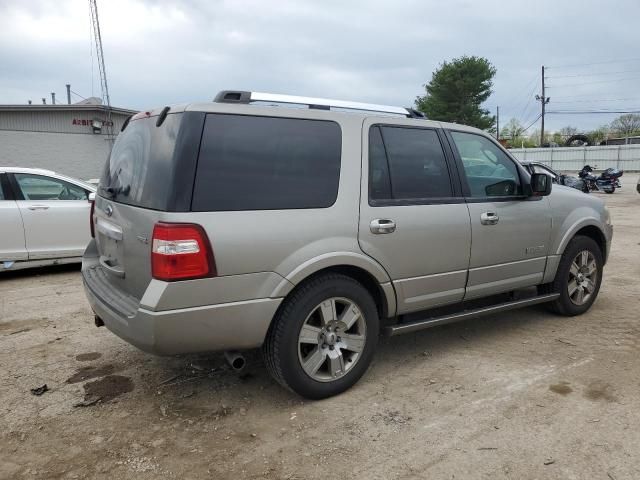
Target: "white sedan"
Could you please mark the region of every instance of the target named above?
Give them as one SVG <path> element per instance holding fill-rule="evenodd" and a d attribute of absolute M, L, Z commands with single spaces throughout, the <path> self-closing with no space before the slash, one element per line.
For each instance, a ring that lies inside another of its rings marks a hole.
<path fill-rule="evenodd" d="M 0 166 L 0 271 L 55 264 L 80 262 L 84 250 L 90 239 L 90 225 L 89 220 L 91 205 L 95 195 L 96 188 L 91 184 L 46 170 Z"/>

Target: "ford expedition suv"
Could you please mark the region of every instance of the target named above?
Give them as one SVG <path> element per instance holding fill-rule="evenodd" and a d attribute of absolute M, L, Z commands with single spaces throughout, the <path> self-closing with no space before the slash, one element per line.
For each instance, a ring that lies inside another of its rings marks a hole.
<path fill-rule="evenodd" d="M 138 113 L 126 123 L 116 141 L 100 182 L 91 218 L 94 237 L 84 253 L 82 272 L 87 296 L 96 316 L 96 322 L 142 350 L 164 355 L 208 351 L 239 351 L 261 347 L 269 371 L 280 384 L 305 397 L 317 399 L 340 393 L 356 383 L 370 365 L 379 334 L 394 335 L 543 302 L 560 315 L 579 315 L 588 310 L 596 299 L 613 234 L 609 213 L 601 201 L 552 182 L 547 174 L 529 173 L 489 135 L 475 128 L 427 120 L 413 109 L 242 91 L 224 91 L 213 102 L 167 107 Z"/>

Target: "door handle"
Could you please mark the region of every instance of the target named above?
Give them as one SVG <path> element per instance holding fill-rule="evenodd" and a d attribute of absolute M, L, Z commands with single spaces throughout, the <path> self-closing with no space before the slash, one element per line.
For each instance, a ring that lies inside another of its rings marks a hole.
<path fill-rule="evenodd" d="M 499 217 L 497 213 L 489 211 L 490 212 L 485 212 L 481 214 L 480 218 L 481 220 L 481 224 L 486 225 L 494 225 L 498 223 L 499 221 Z"/>
<path fill-rule="evenodd" d="M 28 209 L 33 211 L 38 210 L 45 210 L 49 209 L 49 206 L 45 205 L 31 205 L 27 207 L 29 208 Z"/>
<path fill-rule="evenodd" d="M 389 219 L 376 219 L 371 221 L 370 225 L 370 229 L 371 233 L 376 234 L 385 234 L 392 233 L 396 230 L 396 225 L 394 221 Z"/>

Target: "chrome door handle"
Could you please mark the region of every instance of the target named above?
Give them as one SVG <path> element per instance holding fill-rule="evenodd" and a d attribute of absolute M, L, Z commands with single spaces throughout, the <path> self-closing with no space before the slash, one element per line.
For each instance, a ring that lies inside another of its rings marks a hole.
<path fill-rule="evenodd" d="M 33 211 L 38 210 L 45 210 L 49 209 L 49 206 L 45 205 L 30 205 L 32 206 L 28 206 L 28 209 Z"/>
<path fill-rule="evenodd" d="M 494 225 L 498 223 L 499 221 L 499 217 L 497 213 L 489 211 L 490 212 L 485 212 L 481 214 L 480 218 L 481 220 L 481 224 L 486 225 Z"/>
<path fill-rule="evenodd" d="M 376 234 L 385 234 L 392 233 L 396 230 L 396 225 L 394 221 L 389 219 L 376 219 L 371 221 L 370 225 L 370 229 L 371 233 Z"/>

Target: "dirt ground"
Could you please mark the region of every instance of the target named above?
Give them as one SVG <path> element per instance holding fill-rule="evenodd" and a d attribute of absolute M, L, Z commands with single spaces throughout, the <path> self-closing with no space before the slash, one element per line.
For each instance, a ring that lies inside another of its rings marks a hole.
<path fill-rule="evenodd" d="M 373 365 L 356 387 L 335 398 L 309 403 L 282 389 L 269 378 L 258 354 L 251 353 L 248 373 L 241 379 L 225 366 L 221 355 L 162 358 L 150 356 L 121 341 L 104 328 L 97 329 L 83 293 L 78 266 L 8 274 L 0 278 L 0 478 L 199 479 L 279 478 L 292 479 L 338 478 L 381 479 L 406 478 L 453 479 L 640 479 L 640 248 L 640 197 L 635 190 L 636 175 L 623 176 L 624 188 L 613 195 L 599 195 L 611 208 L 615 229 L 613 247 L 598 300 L 589 313 L 573 319 L 557 317 L 537 307 L 382 340 Z M 44 384 L 49 390 L 38 397 L 29 391 Z"/>

